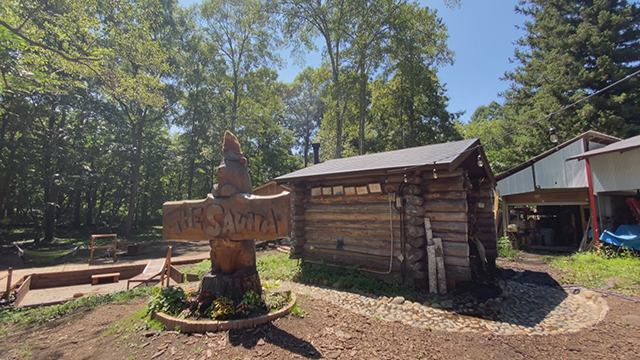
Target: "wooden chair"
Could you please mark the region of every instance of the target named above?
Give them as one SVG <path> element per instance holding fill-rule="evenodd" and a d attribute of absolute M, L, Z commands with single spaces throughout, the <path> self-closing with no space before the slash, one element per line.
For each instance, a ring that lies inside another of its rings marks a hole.
<path fill-rule="evenodd" d="M 168 288 L 169 284 L 170 274 L 169 274 L 171 263 L 171 257 L 172 247 L 169 247 L 167 255 L 165 259 L 155 259 L 150 261 L 146 266 L 142 273 L 131 278 L 127 280 L 127 290 L 129 290 L 130 284 L 132 282 L 136 282 L 141 283 L 133 287 L 134 288 L 144 283 L 145 284 L 154 279 L 155 277 L 160 276 L 160 281 L 162 286 L 164 286 L 165 275 L 167 280 L 166 285 Z"/>
<path fill-rule="evenodd" d="M 107 249 L 105 250 L 112 249 L 113 251 L 113 261 L 117 263 L 117 253 L 118 243 L 117 234 L 101 234 L 97 235 L 91 235 L 91 250 L 89 264 L 91 265 L 93 261 L 94 250 Z M 95 243 L 95 239 L 100 238 L 108 238 L 110 237 L 114 238 L 114 245 L 96 246 Z"/>

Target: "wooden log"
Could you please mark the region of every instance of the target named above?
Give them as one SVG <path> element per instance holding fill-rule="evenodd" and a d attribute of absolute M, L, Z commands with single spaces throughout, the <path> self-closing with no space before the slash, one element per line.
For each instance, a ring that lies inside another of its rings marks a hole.
<path fill-rule="evenodd" d="M 424 199 L 421 197 L 417 195 L 409 195 L 405 197 L 407 204 L 411 205 L 415 205 L 420 206 L 424 203 Z"/>
<path fill-rule="evenodd" d="M 468 258 L 470 251 L 468 243 L 464 242 L 455 242 L 443 241 L 443 250 L 445 256 L 451 256 L 464 257 Z"/>
<path fill-rule="evenodd" d="M 408 264 L 409 269 L 415 271 L 421 271 L 425 269 L 426 267 L 426 261 L 422 260 L 423 261 L 419 261 L 411 263 Z"/>
<path fill-rule="evenodd" d="M 416 271 L 410 271 L 408 276 L 414 279 L 422 279 L 426 277 L 427 276 L 425 272 L 423 270 L 420 270 Z"/>
<path fill-rule="evenodd" d="M 383 184 L 382 188 L 384 193 L 396 193 L 400 190 L 399 189 L 400 184 Z"/>
<path fill-rule="evenodd" d="M 440 238 L 433 238 L 434 245 L 435 249 L 436 267 L 438 284 L 438 292 L 441 294 L 446 294 L 447 290 L 446 285 L 446 277 L 443 251 L 442 242 Z"/>
<path fill-rule="evenodd" d="M 368 195 L 354 195 L 322 196 L 312 196 L 307 199 L 307 204 L 338 204 L 342 203 L 359 204 L 387 204 L 388 207 L 388 195 L 384 194 L 370 194 Z"/>
<path fill-rule="evenodd" d="M 472 203 L 468 205 L 468 211 L 471 213 L 476 213 L 476 215 L 479 213 L 487 213 L 494 214 L 490 203 L 485 204 L 485 207 L 479 207 L 474 203 Z"/>
<path fill-rule="evenodd" d="M 303 229 L 294 229 L 292 232 L 292 236 L 295 237 L 304 237 L 306 233 L 307 232 Z"/>
<path fill-rule="evenodd" d="M 353 212 L 374 214 L 381 213 L 389 214 L 390 212 L 397 213 L 395 209 L 386 202 L 382 203 L 352 203 L 344 202 L 346 203 L 323 204 L 313 203 L 315 204 L 307 203 L 305 215 L 312 213 L 353 213 Z"/>
<path fill-rule="evenodd" d="M 468 206 L 467 201 L 463 200 L 435 200 L 433 201 L 428 201 L 423 204 L 423 207 L 426 212 L 461 212 L 466 213 L 468 210 Z"/>
<path fill-rule="evenodd" d="M 425 237 L 421 236 L 419 237 L 408 237 L 407 240 L 407 244 L 408 242 L 410 246 L 414 248 L 422 248 L 426 244 L 426 240 Z"/>
<path fill-rule="evenodd" d="M 307 240 L 306 237 L 295 237 L 291 238 L 291 241 L 294 246 L 300 246 L 305 244 Z"/>
<path fill-rule="evenodd" d="M 425 212 L 424 207 L 415 205 L 406 205 L 404 209 L 406 215 L 414 217 L 417 216 L 423 216 Z"/>
<path fill-rule="evenodd" d="M 468 240 L 468 234 L 464 233 L 439 232 L 434 231 L 433 233 L 433 237 L 438 237 L 442 239 L 442 241 L 455 242 L 462 242 L 466 243 Z"/>
<path fill-rule="evenodd" d="M 306 238 L 306 242 L 311 243 L 319 243 L 330 244 L 335 249 L 349 245 L 349 246 L 368 247 L 374 249 L 389 249 L 391 244 L 391 238 L 372 238 L 348 236 L 338 235 L 340 236 L 322 234 L 318 233 L 308 234 Z M 401 243 L 399 237 L 394 240 L 394 248 L 401 249 Z"/>
<path fill-rule="evenodd" d="M 396 221 L 400 221 L 400 215 L 396 213 L 390 216 L 389 212 L 373 213 L 369 213 L 353 212 L 349 213 L 345 212 L 311 212 L 307 211 L 306 218 L 307 222 L 316 220 L 349 221 L 361 221 L 366 223 L 369 222 L 385 222 L 388 224 L 390 219 Z"/>
<path fill-rule="evenodd" d="M 426 253 L 425 249 L 421 248 L 410 248 L 408 252 L 407 253 L 407 260 L 409 264 L 414 263 L 425 259 L 426 257 Z"/>
<path fill-rule="evenodd" d="M 468 222 L 468 217 L 467 213 L 463 212 L 426 212 L 424 217 L 428 217 L 431 221 L 436 221 L 457 222 Z"/>
<path fill-rule="evenodd" d="M 292 217 L 292 221 L 295 222 L 304 222 L 306 219 L 304 215 L 293 215 Z"/>
<path fill-rule="evenodd" d="M 449 266 L 464 266 L 469 267 L 470 263 L 469 257 L 444 256 L 444 265 Z"/>
<path fill-rule="evenodd" d="M 391 238 L 391 230 L 389 227 L 388 223 L 384 226 L 379 226 L 382 224 L 376 224 L 376 226 L 367 227 L 360 223 L 350 224 L 353 226 L 336 226 L 332 223 L 318 223 L 314 222 L 308 224 L 305 228 L 306 232 L 305 236 L 322 235 L 332 236 L 336 238 L 355 237 L 366 239 L 379 239 L 386 240 Z M 395 239 L 399 239 L 401 235 L 401 229 L 398 222 L 398 224 L 394 224 L 393 231 L 393 236 Z"/>
<path fill-rule="evenodd" d="M 409 176 L 405 179 L 407 179 L 407 183 L 417 185 L 422 183 L 423 181 L 422 177 L 418 176 Z"/>
<path fill-rule="evenodd" d="M 427 241 L 433 238 L 433 232 L 430 220 L 429 218 L 425 218 L 424 221 L 425 234 Z"/>
<path fill-rule="evenodd" d="M 412 225 L 416 226 L 423 225 L 424 221 L 424 218 L 422 217 L 410 217 L 408 221 L 409 224 Z"/>
<path fill-rule="evenodd" d="M 479 226 L 478 228 L 480 233 L 487 234 L 494 234 L 496 233 L 495 228 L 495 226 Z"/>
<path fill-rule="evenodd" d="M 463 170 L 461 169 L 457 169 L 455 170 L 450 172 L 443 170 L 437 170 L 437 179 L 456 177 L 463 175 Z M 434 179 L 435 180 L 433 177 L 433 171 L 425 171 L 421 174 L 422 178 L 426 180 L 430 180 Z"/>
<path fill-rule="evenodd" d="M 322 260 L 325 263 L 334 264 L 347 267 L 354 266 L 359 266 L 364 269 L 376 271 L 389 271 L 390 256 L 381 257 L 363 254 L 351 253 L 345 253 L 341 251 L 333 250 L 328 250 L 316 248 L 312 251 L 305 245 L 305 260 L 318 261 Z M 401 262 L 394 257 L 392 264 L 392 272 L 401 272 Z"/>
<path fill-rule="evenodd" d="M 211 293 L 216 295 L 220 294 L 224 294 L 225 297 L 237 304 L 241 302 L 245 294 L 249 291 L 253 291 L 257 294 L 262 294 L 262 289 L 258 273 L 255 270 L 250 273 L 240 275 L 238 274 L 231 275 L 215 274 L 208 274 L 204 276 L 200 284 L 200 291 L 211 291 Z M 207 307 L 211 304 L 204 303 L 203 306 Z M 213 302 L 213 297 L 209 302 Z"/>
<path fill-rule="evenodd" d="M 445 266 L 445 270 L 447 275 L 447 278 L 460 281 L 467 281 L 471 280 L 471 272 L 469 267 L 453 266 Z"/>
<path fill-rule="evenodd" d="M 404 188 L 404 194 L 409 195 L 419 195 L 423 192 L 422 187 L 421 187 L 417 185 L 409 185 Z"/>
<path fill-rule="evenodd" d="M 306 241 L 308 242 L 304 246 L 313 249 L 333 250 L 340 251 L 344 252 L 345 254 L 349 254 L 353 253 L 371 255 L 376 256 L 385 256 L 389 257 L 391 252 L 390 244 L 387 245 L 386 248 L 382 247 L 356 246 L 358 245 L 345 244 L 337 248 L 335 244 L 331 244 L 319 242 Z M 402 252 L 401 248 L 394 245 L 394 257 L 399 256 Z"/>
<path fill-rule="evenodd" d="M 425 229 L 421 226 L 407 226 L 407 233 L 408 237 L 416 238 L 417 237 L 423 237 L 425 234 Z"/>
<path fill-rule="evenodd" d="M 454 177 L 451 178 L 425 181 L 422 185 L 426 192 L 435 192 L 458 191 L 464 191 L 464 180 L 462 176 Z"/>
<path fill-rule="evenodd" d="M 476 219 L 476 223 L 479 227 L 490 228 L 496 229 L 495 228 L 495 219 L 493 218 L 478 218 L 480 219 Z"/>
<path fill-rule="evenodd" d="M 447 233 L 460 233 L 467 234 L 468 230 L 468 224 L 465 222 L 451 222 L 435 221 L 431 221 L 431 225 L 434 232 Z"/>
<path fill-rule="evenodd" d="M 422 194 L 423 198 L 428 201 L 433 200 L 462 200 L 467 199 L 467 194 L 462 191 L 450 191 L 446 192 L 429 192 Z"/>
<path fill-rule="evenodd" d="M 295 216 L 304 216 L 305 211 L 304 207 L 300 206 L 296 206 L 292 207 L 292 215 Z"/>
<path fill-rule="evenodd" d="M 435 245 L 430 238 L 427 247 L 427 264 L 428 268 L 429 288 L 429 292 L 433 294 L 438 293 L 437 276 L 437 270 L 435 252 Z"/>

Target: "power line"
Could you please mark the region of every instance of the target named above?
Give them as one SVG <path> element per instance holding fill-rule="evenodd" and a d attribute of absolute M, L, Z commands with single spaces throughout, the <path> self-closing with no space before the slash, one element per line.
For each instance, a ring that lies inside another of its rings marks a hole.
<path fill-rule="evenodd" d="M 518 131 L 529 127 L 551 118 L 555 115 L 560 113 L 588 99 L 609 89 L 627 80 L 636 75 L 640 74 L 640 70 L 637 71 L 628 75 L 621 79 L 578 100 L 568 105 L 539 119 L 535 121 L 513 130 L 502 135 L 504 137 L 510 136 Z M 495 139 L 490 142 L 496 141 Z"/>

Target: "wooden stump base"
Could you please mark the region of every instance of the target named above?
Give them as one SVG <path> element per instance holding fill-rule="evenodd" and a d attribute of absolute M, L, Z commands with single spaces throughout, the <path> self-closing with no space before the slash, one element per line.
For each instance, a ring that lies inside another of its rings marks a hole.
<path fill-rule="evenodd" d="M 200 284 L 200 293 L 207 291 L 211 293 L 211 301 L 215 300 L 219 294 L 231 300 L 237 305 L 241 302 L 245 293 L 251 290 L 261 295 L 262 290 L 259 276 L 255 268 L 241 269 L 235 273 L 230 275 L 222 274 L 208 274 L 204 276 Z M 204 304 L 206 308 L 210 304 Z"/>

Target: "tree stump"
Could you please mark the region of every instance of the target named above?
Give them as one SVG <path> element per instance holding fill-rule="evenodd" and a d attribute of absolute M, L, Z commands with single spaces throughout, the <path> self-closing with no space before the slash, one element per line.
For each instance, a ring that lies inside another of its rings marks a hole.
<path fill-rule="evenodd" d="M 216 299 L 219 294 L 233 301 L 234 305 L 238 305 L 242 300 L 245 293 L 249 291 L 253 291 L 260 295 L 262 290 L 259 276 L 255 267 L 242 269 L 231 275 L 221 274 L 208 274 L 203 277 L 200 286 L 200 293 L 207 292 L 211 294 L 210 298 L 211 302 Z M 203 308 L 209 308 L 210 304 L 203 304 Z"/>

